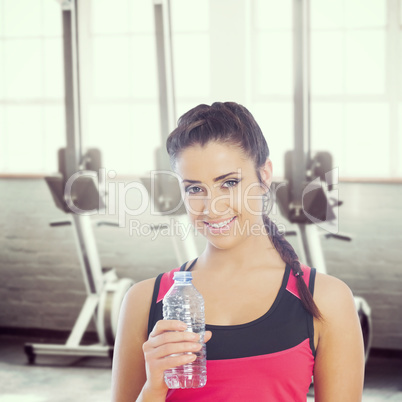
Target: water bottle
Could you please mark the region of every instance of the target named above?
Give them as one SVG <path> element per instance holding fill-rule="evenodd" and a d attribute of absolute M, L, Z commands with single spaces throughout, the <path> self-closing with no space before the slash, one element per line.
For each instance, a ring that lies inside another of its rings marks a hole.
<path fill-rule="evenodd" d="M 187 324 L 187 331 L 194 332 L 200 334 L 200 341 L 203 345 L 201 350 L 195 353 L 197 357 L 195 361 L 187 364 L 169 369 L 164 372 L 164 378 L 167 385 L 170 389 L 185 388 L 200 388 L 205 386 L 207 380 L 206 371 L 206 346 L 204 342 L 205 328 L 205 320 L 204 301 L 202 296 L 197 290 L 192 283 L 192 273 L 187 271 L 179 271 L 174 273 L 174 283 L 163 299 L 163 319 L 169 319 L 180 320 Z"/>

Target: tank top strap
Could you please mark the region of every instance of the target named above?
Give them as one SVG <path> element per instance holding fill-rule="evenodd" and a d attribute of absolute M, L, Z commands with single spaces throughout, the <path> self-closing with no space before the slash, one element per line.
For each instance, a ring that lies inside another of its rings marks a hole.
<path fill-rule="evenodd" d="M 308 265 L 301 264 L 301 268 L 303 272 L 303 276 L 302 277 L 310 291 L 314 289 L 314 285 L 315 273 L 314 271 L 314 279 L 312 276 L 312 270 L 316 271 L 315 270 L 307 266 Z M 290 272 L 290 273 L 286 287 L 287 292 L 288 291 L 300 299 L 299 293 L 297 287 L 297 281 L 298 279 L 294 276 L 292 272 Z M 312 278 L 313 285 L 312 289 L 310 289 L 311 283 L 310 284 Z"/>
<path fill-rule="evenodd" d="M 184 263 L 180 269 L 180 271 L 185 271 L 183 270 L 190 271 L 191 271 L 194 265 L 198 259 L 198 257 L 196 258 L 195 259 L 187 269 L 184 269 L 185 265 L 186 267 L 187 261 L 185 264 Z"/>
<path fill-rule="evenodd" d="M 173 284 L 174 283 L 173 276 L 174 278 L 174 273 L 180 270 L 181 270 L 182 267 L 178 268 L 176 268 L 172 270 L 161 275 L 158 292 L 157 294 L 156 303 L 160 302 Z"/>

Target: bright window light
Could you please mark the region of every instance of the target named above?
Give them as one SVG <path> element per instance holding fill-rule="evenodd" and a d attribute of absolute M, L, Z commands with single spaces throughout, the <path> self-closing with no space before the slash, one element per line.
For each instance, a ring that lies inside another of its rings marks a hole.
<path fill-rule="evenodd" d="M 255 6 L 254 20 L 255 27 L 259 30 L 288 30 L 292 29 L 292 0 L 257 0 L 254 2 Z"/>
<path fill-rule="evenodd" d="M 61 105 L 47 105 L 43 107 L 44 115 L 44 133 L 45 140 L 41 147 L 44 148 L 44 171 L 52 173 L 58 171 L 58 150 L 66 146 L 66 136 L 65 113 L 64 105 L 60 104 Z"/>
<path fill-rule="evenodd" d="M 129 98 L 129 83 L 131 73 L 129 70 L 129 59 L 130 43 L 128 37 L 98 37 L 93 39 L 92 43 L 93 49 L 93 64 L 92 62 L 94 96 L 101 99 L 122 98 Z"/>
<path fill-rule="evenodd" d="M 10 105 L 5 108 L 5 115 L 6 123 L 5 131 L 7 138 L 7 145 L 8 162 L 7 171 L 19 173 L 33 173 L 43 171 L 44 167 L 43 159 L 44 155 L 42 124 L 42 106 L 38 105 L 20 106 L 12 106 Z"/>
<path fill-rule="evenodd" d="M 400 66 L 402 66 L 402 27 L 401 25 L 401 30 L 399 36 L 399 54 Z M 402 76 L 400 73 L 399 76 L 399 98 L 402 102 Z M 402 7 L 402 0 L 401 1 L 401 9 Z M 400 120 L 402 126 L 402 119 L 401 121 Z M 402 25 L 402 22 L 401 23 Z"/>
<path fill-rule="evenodd" d="M 345 78 L 346 90 L 348 94 L 383 94 L 385 91 L 385 53 L 386 39 L 384 31 L 352 31 L 345 34 L 346 51 L 345 54 L 345 70 L 346 74 Z"/>
<path fill-rule="evenodd" d="M 402 0 L 399 0 L 399 6 L 400 22 L 401 27 L 402 25 Z"/>
<path fill-rule="evenodd" d="M 5 81 L 6 83 L 5 76 L 5 68 L 4 49 L 4 41 L 1 41 L 0 39 L 0 99 L 4 99 L 5 97 Z"/>
<path fill-rule="evenodd" d="M 339 175 L 342 177 L 346 176 L 347 168 L 344 162 L 345 158 L 344 121 L 344 105 L 339 102 L 313 102 L 311 106 L 311 145 L 313 154 L 319 151 L 327 151 L 331 153 L 333 160 L 333 166 L 339 168 Z"/>
<path fill-rule="evenodd" d="M 130 155 L 128 161 L 128 167 L 126 171 L 131 172 L 135 172 L 138 174 L 145 174 L 156 167 L 155 152 L 157 147 L 165 147 L 165 144 L 161 144 L 160 123 L 158 106 L 155 102 L 151 104 L 138 104 L 131 106 L 130 113 L 133 123 L 129 135 L 129 141 L 128 143 Z"/>
<path fill-rule="evenodd" d="M 343 27 L 344 13 L 344 6 L 343 1 L 339 0 L 310 0 L 311 20 L 311 26 L 312 30 L 321 29 L 340 29 Z"/>
<path fill-rule="evenodd" d="M 158 95 L 158 83 L 157 62 L 155 40 L 153 36 L 148 35 L 131 36 L 129 57 L 130 59 L 129 82 L 132 82 L 132 91 L 131 96 L 135 98 L 150 99 L 157 99 Z"/>
<path fill-rule="evenodd" d="M 292 68 L 292 38 L 290 32 L 271 32 L 269 33 L 262 33 L 258 35 L 257 53 L 256 62 L 257 75 L 256 80 L 256 87 L 259 94 L 266 95 L 278 94 L 283 95 L 290 95 L 292 90 L 292 81 L 293 77 Z"/>
<path fill-rule="evenodd" d="M 88 131 L 83 138 L 85 146 L 85 148 L 101 148 L 103 164 L 107 170 L 115 170 L 118 174 L 126 171 L 134 151 L 127 146 L 129 142 L 129 138 L 133 133 L 130 123 L 130 106 L 127 104 L 120 105 L 109 104 L 91 105 L 89 108 Z"/>
<path fill-rule="evenodd" d="M 64 101 L 64 78 L 63 74 L 64 70 L 63 59 L 63 46 L 61 38 L 43 39 L 44 53 L 44 68 L 43 72 L 44 82 L 44 96 L 48 98 L 55 98 Z"/>
<path fill-rule="evenodd" d="M 127 0 L 92 0 L 90 4 L 91 16 L 91 30 L 92 34 L 122 34 L 127 32 L 128 30 L 129 13 L 128 2 Z"/>
<path fill-rule="evenodd" d="M 63 34 L 62 29 L 62 18 L 60 6 L 59 2 L 54 0 L 42 0 L 42 4 L 43 10 L 42 18 L 43 34 L 46 36 L 53 36 L 62 37 Z M 32 1 L 31 1 L 31 3 L 37 3 Z"/>
<path fill-rule="evenodd" d="M 42 9 L 42 2 L 27 0 L 3 0 L 3 10 L 6 18 L 3 18 L 4 24 L 4 35 L 8 37 L 16 37 L 39 36 L 43 34 L 41 21 Z"/>
<path fill-rule="evenodd" d="M 155 168 L 154 153 L 155 155 L 155 147 L 160 145 L 160 131 L 158 113 L 156 105 L 118 105 L 106 104 L 104 105 L 92 105 L 89 110 L 89 131 L 84 138 L 85 140 L 85 148 L 98 148 L 102 150 L 103 165 L 108 170 L 114 170 L 118 174 L 126 174 L 129 172 L 143 173 Z"/>
<path fill-rule="evenodd" d="M 4 41 L 4 73 L 6 78 L 5 83 L 5 96 L 10 99 L 26 99 L 39 98 L 42 96 L 43 82 L 42 76 L 43 72 L 43 64 L 42 53 L 43 49 L 41 39 L 14 39 Z"/>
<path fill-rule="evenodd" d="M 7 141 L 5 129 L 6 129 L 5 124 L 5 108 L 4 106 L 0 106 L 0 172 L 3 172 L 7 170 L 8 162 L 7 150 L 6 145 L 6 141 Z"/>
<path fill-rule="evenodd" d="M 173 36 L 174 52 L 175 91 L 178 98 L 184 97 L 188 97 L 192 98 L 208 96 L 210 92 L 210 51 L 209 36 L 204 34 L 194 34 L 188 35 L 178 34 Z"/>
<path fill-rule="evenodd" d="M 313 95 L 336 95 L 344 93 L 344 75 L 343 70 L 344 63 L 343 40 L 344 36 L 342 32 L 332 31 L 327 32 L 321 31 L 311 33 L 311 91 Z"/>
<path fill-rule="evenodd" d="M 154 15 L 154 6 L 152 1 L 136 1 L 128 0 L 129 13 L 128 14 L 129 27 L 128 28 L 129 32 L 138 33 L 153 33 L 155 28 Z"/>
<path fill-rule="evenodd" d="M 249 108 L 261 129 L 267 142 L 270 152 L 270 158 L 273 164 L 273 175 L 276 177 L 281 177 L 284 173 L 284 156 L 286 151 L 292 149 L 293 145 L 293 105 L 289 102 L 284 103 L 255 103 Z"/>
<path fill-rule="evenodd" d="M 398 169 L 397 173 L 399 177 L 402 177 L 402 157 L 400 149 L 402 148 L 402 102 L 400 103 L 399 104 L 399 121 L 398 119 L 399 125 L 398 123 L 399 131 L 398 141 L 397 145 L 399 150 L 398 156 L 399 155 L 398 159 L 397 160 L 397 169 Z"/>
<path fill-rule="evenodd" d="M 390 165 L 389 156 L 390 152 L 389 143 L 389 113 L 387 103 L 349 103 L 345 105 L 345 163 L 347 171 L 347 176 L 358 177 L 385 177 L 389 175 L 390 169 Z"/>
<path fill-rule="evenodd" d="M 383 0 L 344 0 L 345 23 L 345 27 L 354 29 L 359 28 L 378 27 L 385 28 L 386 22 L 386 7 L 387 1 Z"/>
<path fill-rule="evenodd" d="M 184 32 L 208 31 L 209 27 L 209 5 L 207 1 L 201 2 L 198 0 L 171 0 L 171 7 L 172 29 L 175 33 Z M 231 13 L 229 9 L 227 13 Z"/>

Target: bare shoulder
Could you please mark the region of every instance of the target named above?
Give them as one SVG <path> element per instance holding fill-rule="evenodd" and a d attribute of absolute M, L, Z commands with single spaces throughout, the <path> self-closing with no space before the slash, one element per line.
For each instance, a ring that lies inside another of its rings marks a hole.
<path fill-rule="evenodd" d="M 155 282 L 155 278 L 151 278 L 134 284 L 127 292 L 123 300 L 119 316 L 119 338 L 124 334 L 131 333 L 132 335 L 135 331 L 137 337 L 141 337 L 145 341 L 147 334 L 147 328 L 148 318 L 152 300 L 152 296 Z"/>
<path fill-rule="evenodd" d="M 152 301 L 152 296 L 155 282 L 155 278 L 151 278 L 134 284 L 127 292 L 124 298 L 121 306 L 113 356 L 112 379 L 112 401 L 128 400 L 126 396 L 130 395 L 129 400 L 135 400 L 142 388 L 146 379 L 144 357 L 143 358 L 142 345 L 147 340 L 148 334 L 148 321 L 149 313 Z"/>
<path fill-rule="evenodd" d="M 156 278 L 150 278 L 136 283 L 129 289 L 124 298 L 120 309 L 121 325 L 125 325 L 125 332 L 132 326 L 139 336 L 141 334 L 144 339 L 148 336 L 146 334 L 150 309 L 152 301 L 152 297 Z M 139 333 L 139 329 L 143 330 Z"/>
<path fill-rule="evenodd" d="M 314 300 L 322 315 L 322 320 L 315 320 L 315 331 L 318 338 L 318 344 L 314 370 L 315 401 L 335 402 L 341 400 L 347 402 L 361 401 L 364 373 L 364 350 L 361 329 L 351 289 L 341 280 L 329 275 L 317 273 L 314 292 Z"/>
<path fill-rule="evenodd" d="M 138 300 L 142 300 L 142 305 L 145 306 L 147 300 L 151 301 L 156 278 L 151 278 L 136 283 L 130 288 L 126 294 L 124 303 L 129 306 L 134 303 Z"/>
<path fill-rule="evenodd" d="M 352 292 L 348 285 L 341 280 L 328 274 L 317 273 L 314 288 L 314 300 L 321 311 L 324 315 L 329 314 L 329 315 L 336 314 L 342 310 L 342 307 L 347 308 L 354 305 L 354 301 Z"/>

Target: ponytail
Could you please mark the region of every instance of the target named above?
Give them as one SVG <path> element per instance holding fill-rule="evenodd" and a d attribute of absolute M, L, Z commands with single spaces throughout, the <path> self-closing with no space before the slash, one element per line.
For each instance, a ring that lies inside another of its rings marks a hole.
<path fill-rule="evenodd" d="M 297 289 L 302 303 L 307 311 L 318 319 L 322 319 L 322 316 L 303 278 L 303 272 L 297 254 L 291 245 L 279 231 L 274 222 L 269 219 L 268 215 L 263 214 L 263 219 L 265 227 L 269 234 L 271 241 L 283 260 L 290 266 L 293 274 L 297 280 Z"/>

